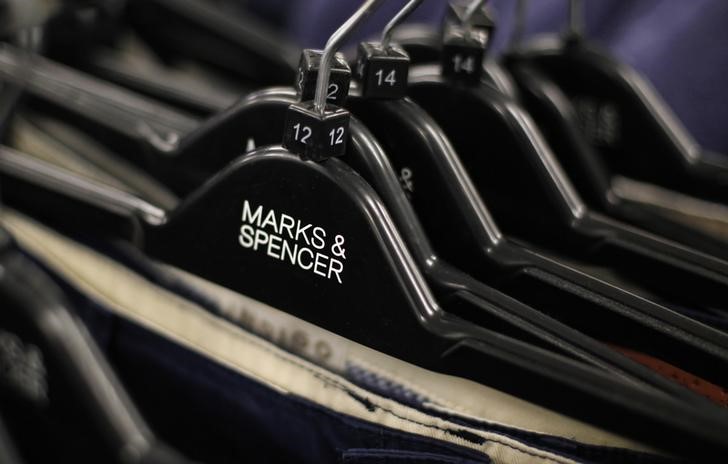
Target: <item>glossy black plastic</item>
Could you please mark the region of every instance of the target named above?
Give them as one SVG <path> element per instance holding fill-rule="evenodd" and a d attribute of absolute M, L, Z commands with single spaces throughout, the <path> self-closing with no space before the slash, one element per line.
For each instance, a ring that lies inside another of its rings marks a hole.
<path fill-rule="evenodd" d="M 691 367 L 713 365 L 700 372 L 713 377 L 726 361 L 726 337 L 670 310 L 589 275 L 589 270 L 563 263 L 554 255 L 508 240 L 496 226 L 456 153 L 437 125 L 415 104 L 409 101 L 380 103 L 362 102 L 352 99 L 349 106 L 374 132 L 386 147 L 392 164 L 398 173 L 412 205 L 442 257 L 467 270 L 475 277 L 498 288 L 585 333 L 618 346 L 632 346 L 665 360 Z"/>
<path fill-rule="evenodd" d="M 724 241 L 677 222 L 644 205 L 622 197 L 613 190 L 613 173 L 580 129 L 577 113 L 569 99 L 551 78 L 526 60 L 518 60 L 518 54 L 508 56 L 505 62 L 512 76 L 519 86 L 520 99 L 534 119 L 582 197 L 591 207 L 644 229 L 722 259 L 728 259 L 728 247 Z"/>
<path fill-rule="evenodd" d="M 584 266 L 597 266 L 617 271 L 605 277 L 621 286 L 634 286 L 639 293 L 696 310 L 702 307 L 723 307 L 725 291 L 728 287 L 728 263 L 681 246 L 590 211 L 581 199 L 555 159 L 532 120 L 518 104 L 488 86 L 468 87 L 447 85 L 438 75 L 419 75 L 411 80 L 411 95 L 443 127 L 500 227 L 509 235 L 556 252 L 561 260 Z M 485 142 L 480 134 L 485 130 L 488 135 Z"/>
<path fill-rule="evenodd" d="M 573 416 L 671 450 L 697 456 L 726 451 L 728 441 L 721 431 L 728 427 L 728 418 L 720 409 L 697 407 L 696 403 L 679 402 L 648 389 L 634 388 L 609 375 L 472 324 L 444 312 L 435 300 L 381 202 L 366 183 L 337 158 L 321 163 L 305 162 L 277 147 L 262 149 L 238 159 L 187 198 L 179 208 L 168 214 L 123 193 L 107 189 L 39 162 L 19 159 L 4 149 L 0 164 L 9 203 L 59 226 L 82 232 L 96 218 L 95 234 L 105 231 L 117 237 L 122 229 L 102 219 L 114 218 L 134 225 L 131 237 L 151 255 L 284 310 L 353 340 L 428 368 L 517 392 L 522 398 L 552 407 Z M 344 245 L 346 260 L 340 282 L 272 257 L 268 251 L 247 247 L 241 237 L 246 200 L 255 210 L 260 205 L 266 217 L 272 209 L 326 230 L 326 245 L 321 253 L 338 253 L 327 245 Z"/>
<path fill-rule="evenodd" d="M 259 104 L 250 106 L 250 99 L 242 102 L 213 118 L 192 134 L 183 138 L 177 150 L 157 155 L 151 166 L 160 179 L 175 187 L 182 195 L 186 195 L 215 173 L 230 160 L 239 154 L 241 140 L 252 141 L 255 146 L 279 143 L 281 139 L 271 128 L 281 124 L 286 105 L 293 101 L 291 95 L 274 89 L 251 98 Z M 624 312 L 623 306 L 627 304 L 627 313 L 638 320 L 652 314 L 643 325 L 650 325 L 663 318 L 667 323 L 658 324 L 664 334 L 697 345 L 701 351 L 708 349 L 699 345 L 702 338 L 716 337 L 711 331 L 665 310 L 660 306 L 635 297 L 626 292 L 616 290 L 611 286 L 601 283 L 601 293 L 592 294 L 590 288 L 601 281 L 588 278 L 564 266 L 554 264 L 557 272 L 566 272 L 566 282 L 581 282 L 576 288 L 582 291 L 571 291 L 574 304 L 604 306 L 605 295 L 617 294 L 608 298 L 616 300 L 612 307 Z M 478 254 L 473 254 L 472 250 L 479 249 L 485 253 L 486 263 L 490 263 L 492 243 L 486 241 L 485 245 L 462 239 L 467 236 L 469 228 L 452 228 L 461 232 L 450 242 L 442 241 L 443 250 L 449 250 L 454 243 L 459 245 L 463 254 L 447 255 L 449 259 L 473 273 L 481 279 L 489 279 L 503 272 L 498 266 L 487 274 L 483 274 L 484 265 L 473 266 L 473 260 L 478 263 Z M 489 229 L 482 229 L 482 220 L 488 213 L 468 205 L 474 204 L 472 198 L 460 199 L 455 198 L 456 208 L 449 210 L 473 215 L 469 221 L 476 226 L 475 233 L 488 237 L 496 243 L 501 233 L 492 224 Z M 421 161 L 454 158 L 447 150 L 447 142 L 443 143 L 445 155 L 433 151 L 432 147 L 442 147 L 442 143 L 429 146 L 425 143 L 402 148 L 394 143 L 391 156 L 396 159 L 421 152 L 428 155 L 419 157 Z M 394 124 L 398 131 L 382 130 L 380 136 L 384 139 L 398 138 L 400 131 L 410 130 L 410 136 L 406 139 L 412 141 L 423 140 L 419 130 L 412 130 L 412 124 L 406 127 L 388 115 L 385 119 Z M 564 290 L 553 288 L 547 291 L 551 287 L 549 279 L 537 279 L 545 287 L 540 293 L 552 294 L 550 306 L 560 307 L 558 295 L 564 295 Z M 446 200 L 445 195 L 438 198 L 428 198 L 421 204 L 430 206 L 421 210 L 420 214 L 429 221 L 434 216 L 429 211 L 442 211 L 431 207 Z M 680 348 L 676 345 L 668 359 L 688 359 L 701 357 L 695 351 Z M 509 276 L 525 262 L 529 262 L 525 255 L 504 261 Z M 648 339 L 638 331 L 622 329 L 608 333 L 629 333 L 628 339 L 634 344 L 636 340 Z M 711 375 L 724 370 L 709 368 L 714 362 L 705 362 L 705 371 Z M 423 122 L 421 113 L 410 111 L 409 117 L 414 121 Z M 615 324 L 602 324 L 602 339 L 611 339 L 613 335 L 605 336 L 606 328 Z M 425 269 L 430 257 L 426 252 L 420 264 Z M 453 189 L 464 182 L 456 177 L 452 177 Z M 408 220 L 399 221 L 399 227 L 406 231 Z M 542 266 L 548 266 L 554 259 L 540 260 Z M 707 346 L 717 343 L 725 347 L 728 343 L 713 340 Z M 454 223 L 446 206 L 444 216 Z M 276 94 L 289 96 L 283 100 L 273 98 Z M 436 190 L 426 190 L 415 197 L 420 197 Z M 562 285 L 568 294 L 573 285 Z M 430 140 L 438 140 L 437 136 L 433 136 L 429 130 Z M 660 352 L 660 348 L 652 346 L 652 352 Z M 542 300 L 536 300 L 537 306 L 545 304 Z M 467 262 L 459 259 L 464 255 L 468 257 Z M 412 239 L 412 243 L 419 243 L 422 239 Z M 617 327 L 621 318 L 615 315 Z M 432 129 L 431 125 L 423 125 L 424 128 Z M 371 121 L 372 126 L 377 126 L 376 121 Z M 388 207 L 393 208 L 394 203 L 390 202 Z M 659 345 L 671 346 L 668 342 Z M 531 257 L 530 264 L 537 258 Z M 679 331 L 674 326 L 681 326 Z M 404 170 L 406 166 L 397 168 Z M 518 297 L 518 291 L 513 294 Z"/>
<path fill-rule="evenodd" d="M 416 261 L 439 300 L 445 307 L 482 326 L 538 343 L 604 368 L 621 376 L 627 375 L 653 385 L 678 396 L 684 396 L 683 388 L 668 384 L 623 359 L 610 349 L 545 315 L 481 283 L 450 265 L 435 253 L 421 224 L 410 204 L 388 157 L 370 132 L 359 121 L 354 121 L 352 133 L 352 147 L 344 160 L 368 181 L 380 194 Z M 427 144 L 440 135 L 436 126 L 422 111 L 400 113 L 405 122 L 384 118 L 376 127 L 388 142 L 403 135 L 415 142 L 405 146 L 396 143 L 388 145 L 391 150 L 406 149 L 414 157 L 423 157 Z M 255 120 L 257 114 L 280 120 L 286 107 L 293 101 L 294 95 L 288 90 L 262 92 L 250 95 L 239 111 L 240 127 L 247 127 L 242 118 Z M 384 116 L 380 106 L 356 97 L 350 97 L 352 110 L 370 107 L 369 115 L 374 118 Z M 266 143 L 266 133 L 246 134 Z M 712 358 L 710 363 L 717 369 L 728 360 L 718 361 Z M 693 351 L 693 360 L 703 357 Z M 648 338 L 648 334 L 642 332 L 641 337 Z M 391 136 L 383 135 L 386 130 Z M 666 328 L 668 333 L 675 329 Z"/>
<path fill-rule="evenodd" d="M 193 59 L 252 84 L 289 84 L 294 82 L 300 50 L 290 44 L 282 37 L 252 18 L 228 14 L 213 3 L 200 0 L 127 0 L 127 18 L 133 28 L 167 60 L 184 59 Z"/>

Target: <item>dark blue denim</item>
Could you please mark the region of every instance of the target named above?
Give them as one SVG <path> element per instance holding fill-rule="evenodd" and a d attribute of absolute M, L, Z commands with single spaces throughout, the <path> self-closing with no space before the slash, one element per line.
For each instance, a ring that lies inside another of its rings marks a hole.
<path fill-rule="evenodd" d="M 413 453 L 405 451 L 400 451 L 369 449 L 351 449 L 342 453 L 342 458 L 341 462 L 345 464 L 384 464 L 382 463 L 401 464 L 473 464 L 478 461 L 450 456 L 439 455 L 430 453 Z"/>
<path fill-rule="evenodd" d="M 392 456 L 408 457 L 406 462 L 489 463 L 489 457 L 465 448 L 379 426 L 337 413 L 299 397 L 281 394 L 144 329 L 101 310 L 88 308 L 84 316 L 125 385 L 155 431 L 164 439 L 190 458 L 212 463 L 255 462 L 284 462 L 317 463 L 354 462 L 380 463 L 391 462 Z M 357 456 L 366 457 L 364 461 L 355 460 Z"/>
<path fill-rule="evenodd" d="M 299 462 L 368 462 L 400 462 L 393 459 L 408 459 L 412 462 L 438 462 L 433 459 L 451 459 L 440 462 L 488 462 L 488 457 L 468 449 L 378 426 L 334 412 L 299 397 L 284 396 L 107 311 L 56 275 L 56 280 L 73 300 L 82 318 L 116 369 L 133 398 L 162 439 L 193 459 L 225 463 L 255 458 L 253 462 L 279 462 L 284 459 Z M 351 379 L 365 388 L 456 424 L 449 433 L 480 445 L 484 439 L 465 430 L 457 430 L 457 424 L 512 437 L 535 448 L 545 450 L 582 462 L 615 463 L 619 462 L 642 463 L 673 462 L 653 455 L 615 448 L 587 445 L 571 440 L 518 430 L 430 410 L 425 406 L 426 400 L 409 394 L 394 383 L 382 390 L 389 383 L 365 381 L 372 376 L 351 370 Z M 97 242 L 93 246 L 122 261 L 133 270 L 159 285 L 183 296 L 216 314 L 218 310 L 195 290 L 161 274 L 137 255 L 118 248 L 104 246 Z M 367 400 L 351 392 L 352 396 L 367 406 Z M 423 461 L 411 461 L 421 453 Z M 373 461 L 377 456 L 385 460 Z"/>

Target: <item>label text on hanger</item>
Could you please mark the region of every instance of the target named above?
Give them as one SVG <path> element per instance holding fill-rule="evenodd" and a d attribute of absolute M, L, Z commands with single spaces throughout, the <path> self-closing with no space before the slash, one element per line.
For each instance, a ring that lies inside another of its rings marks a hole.
<path fill-rule="evenodd" d="M 342 235 L 337 235 L 329 242 L 329 235 L 324 228 L 300 221 L 284 213 L 277 213 L 272 209 L 267 210 L 261 205 L 253 206 L 248 200 L 244 200 L 242 214 L 242 225 L 239 231 L 238 242 L 244 248 L 264 253 L 270 258 L 287 262 L 303 270 L 342 284 L 342 275 L 346 258 L 345 240 Z"/>

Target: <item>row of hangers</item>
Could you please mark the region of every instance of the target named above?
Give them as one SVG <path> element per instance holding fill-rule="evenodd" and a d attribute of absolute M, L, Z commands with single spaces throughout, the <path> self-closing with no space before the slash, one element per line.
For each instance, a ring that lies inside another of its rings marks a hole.
<path fill-rule="evenodd" d="M 199 60 L 249 89 L 288 83 L 294 87 L 271 87 L 251 92 L 231 106 L 221 109 L 218 99 L 180 93 L 115 61 L 99 66 L 82 58 L 120 13 L 116 2 L 101 3 L 99 20 L 67 33 L 79 12 L 68 7 L 24 41 L 0 49 L 0 77 L 11 85 L 2 89 L 6 106 L 27 115 L 45 114 L 79 130 L 152 176 L 182 200 L 156 201 L 90 180 L 7 146 L 0 147 L 0 174 L 4 202 L 68 232 L 123 239 L 158 261 L 179 267 L 357 342 L 425 368 L 477 381 L 605 428 L 678 453 L 708 455 L 728 447 L 726 410 L 624 355 L 635 350 L 684 369 L 714 385 L 727 386 L 728 336 L 709 324 L 723 314 L 728 275 L 725 245 L 620 197 L 613 189 L 616 177 L 654 184 L 710 201 L 724 202 L 721 157 L 699 149 L 665 110 L 647 85 L 631 69 L 593 48 L 575 26 L 565 38 L 533 46 L 516 45 L 498 61 L 486 55 L 495 22 L 481 0 L 450 6 L 440 35 L 424 29 L 397 28 L 422 0 L 411 0 L 386 27 L 381 41 L 362 43 L 353 71 L 338 50 L 357 26 L 383 2 L 367 0 L 331 38 L 323 51 L 305 50 L 297 71 L 289 48 L 245 22 L 218 13 L 208 3 L 190 0 L 129 1 L 127 13 L 141 36 L 167 59 Z M 570 99 L 584 97 L 615 102 L 624 118 L 619 146 L 595 147 L 579 130 Z M 283 226 L 283 214 L 326 231 L 320 247 L 311 244 L 316 238 Z M 288 255 L 270 246 L 273 235 L 289 239 Z M 60 53 L 53 48 L 65 43 L 83 44 Z M 573 24 L 577 24 L 579 2 L 572 2 Z"/>

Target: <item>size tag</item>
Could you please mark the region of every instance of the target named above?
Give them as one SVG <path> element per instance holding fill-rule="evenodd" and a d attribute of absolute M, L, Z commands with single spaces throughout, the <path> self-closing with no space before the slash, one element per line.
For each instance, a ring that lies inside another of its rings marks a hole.
<path fill-rule="evenodd" d="M 313 107 L 313 102 L 306 102 L 291 105 L 287 111 L 284 129 L 283 146 L 292 152 L 301 156 L 303 160 L 323 161 L 329 158 L 345 155 L 349 134 L 349 128 L 350 114 L 345 110 L 334 107 L 328 107 L 326 112 L 322 115 L 316 112 Z"/>
<path fill-rule="evenodd" d="M 359 45 L 357 61 L 356 74 L 361 84 L 362 96 L 366 98 L 383 99 L 397 99 L 402 98 L 406 95 L 408 84 L 409 56 L 401 47 L 393 45 L 384 50 L 378 43 L 363 43 Z"/>

